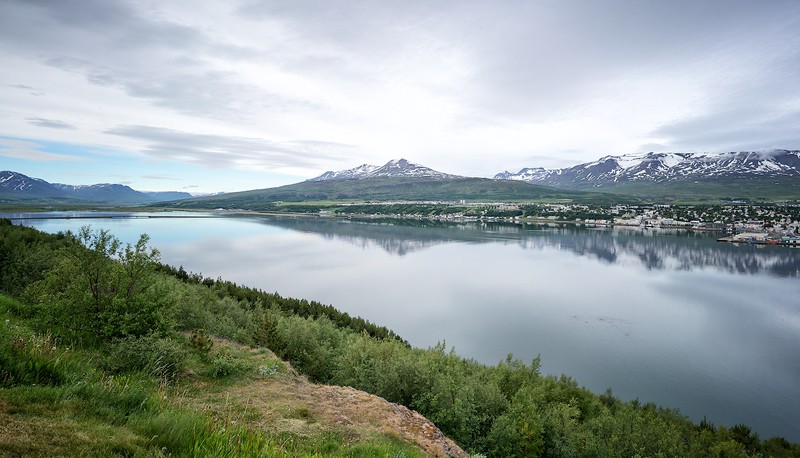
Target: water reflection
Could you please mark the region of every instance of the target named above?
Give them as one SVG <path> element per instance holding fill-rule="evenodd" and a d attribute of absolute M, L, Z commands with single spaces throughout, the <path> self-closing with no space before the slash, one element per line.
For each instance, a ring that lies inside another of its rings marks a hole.
<path fill-rule="evenodd" d="M 736 245 L 717 242 L 715 233 L 696 233 L 685 231 L 624 228 L 591 228 L 575 225 L 547 225 L 500 223 L 456 223 L 421 220 L 370 220 L 366 221 L 305 218 L 268 218 L 260 220 L 264 224 L 301 232 L 318 234 L 330 240 L 339 240 L 364 248 L 379 247 L 392 255 L 403 256 L 441 244 L 454 242 L 515 244 L 525 249 L 538 250 L 553 248 L 574 253 L 605 263 L 639 264 L 648 270 L 665 270 L 688 271 L 711 268 L 731 273 L 746 274 L 766 273 L 777 277 L 800 277 L 800 250 L 786 247 Z"/>

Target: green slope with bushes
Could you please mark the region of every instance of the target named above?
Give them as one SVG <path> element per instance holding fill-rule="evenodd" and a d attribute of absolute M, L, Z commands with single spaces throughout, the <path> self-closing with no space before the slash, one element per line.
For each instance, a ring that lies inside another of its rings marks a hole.
<path fill-rule="evenodd" d="M 615 457 L 644 456 L 681 457 L 800 456 L 800 447 L 781 438 L 762 439 L 745 425 L 723 426 L 704 421 L 697 425 L 675 410 L 637 402 L 622 402 L 609 392 L 598 395 L 583 388 L 572 378 L 541 375 L 538 358 L 528 364 L 510 357 L 491 367 L 460 357 L 443 343 L 428 349 L 412 348 L 388 330 L 310 302 L 284 298 L 221 280 L 205 279 L 157 264 L 159 254 L 148 246 L 146 236 L 135 246 L 122 247 L 111 234 L 86 230 L 78 234 L 49 235 L 1 221 L 0 226 L 0 318 L 6 322 L 0 330 L 0 426 L 0 449 L 11 456 L 84 455 L 99 449 L 103 455 L 158 456 L 418 456 L 419 450 L 389 436 L 374 437 L 365 443 L 338 429 L 312 429 L 317 436 L 278 429 L 267 417 L 246 408 L 227 405 L 222 392 L 234 385 L 281 372 L 274 353 L 312 381 L 358 388 L 421 412 L 467 451 L 488 456 Z M 205 410 L 186 402 L 187 393 L 211 400 Z M 314 420 L 308 410 L 297 409 L 290 424 Z M 224 338 L 240 347 L 220 348 L 210 338 Z M 240 412 L 222 419 L 212 412 Z"/>
<path fill-rule="evenodd" d="M 622 202 L 638 202 L 636 198 L 591 192 L 563 190 L 516 181 L 496 180 L 480 178 L 436 179 L 388 177 L 379 178 L 315 181 L 309 181 L 273 188 L 240 192 L 173 202 L 156 206 L 168 205 L 173 208 L 194 209 L 210 209 L 219 208 L 261 211 L 287 211 L 287 204 L 306 202 L 321 202 L 329 204 L 333 202 L 437 201 L 505 202 L 526 201 L 571 202 L 606 204 Z"/>

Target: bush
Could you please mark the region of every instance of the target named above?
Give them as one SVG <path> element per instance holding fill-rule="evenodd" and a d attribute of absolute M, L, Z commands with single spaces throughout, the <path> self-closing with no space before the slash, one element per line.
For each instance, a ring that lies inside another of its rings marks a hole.
<path fill-rule="evenodd" d="M 190 344 L 192 348 L 202 354 L 206 354 L 210 351 L 213 346 L 213 340 L 205 334 L 205 330 L 201 328 L 192 331 L 190 338 Z"/>
<path fill-rule="evenodd" d="M 135 245 L 122 246 L 121 242 L 104 230 L 93 232 L 87 226 L 82 229 L 77 238 L 82 244 L 75 244 L 52 261 L 53 267 L 39 280 L 26 285 L 25 293 L 30 302 L 35 305 L 42 323 L 65 335 L 90 341 L 103 340 L 107 341 L 128 336 L 142 336 L 153 332 L 164 333 L 172 329 L 171 311 L 172 305 L 162 283 L 154 281 L 153 270 L 159 256 L 157 250 L 147 248 L 148 237 L 143 234 Z"/>
<path fill-rule="evenodd" d="M 281 357 L 289 360 L 293 366 L 297 368 L 315 382 L 326 382 L 332 380 L 338 366 L 338 361 L 344 346 L 343 340 L 347 335 L 327 318 L 313 319 L 307 319 L 295 316 L 281 318 L 275 325 L 269 348 Z"/>
<path fill-rule="evenodd" d="M 211 363 L 210 376 L 217 378 L 224 378 L 229 376 L 243 374 L 253 370 L 253 365 L 250 361 L 232 354 L 227 348 L 221 348 L 219 352 L 216 354 Z"/>
<path fill-rule="evenodd" d="M 104 362 L 105 369 L 113 373 L 118 373 L 134 371 L 142 371 L 159 378 L 170 380 L 174 379 L 183 368 L 188 355 L 181 345 L 173 339 L 161 338 L 150 335 L 139 337 L 128 337 L 115 340 L 109 347 L 109 352 Z"/>

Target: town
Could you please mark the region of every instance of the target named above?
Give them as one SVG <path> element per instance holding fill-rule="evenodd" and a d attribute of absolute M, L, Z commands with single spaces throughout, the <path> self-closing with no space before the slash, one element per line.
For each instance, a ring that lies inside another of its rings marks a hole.
<path fill-rule="evenodd" d="M 667 228 L 721 232 L 730 236 L 725 241 L 767 243 L 774 241 L 796 246 L 800 241 L 800 205 L 669 205 L 663 204 L 641 205 L 600 205 L 540 203 L 532 204 L 502 203 L 478 203 L 434 201 L 418 202 L 403 201 L 345 205 L 319 211 L 321 216 L 418 218 L 459 221 L 495 221 L 569 223 L 599 226 L 621 226 L 651 228 Z"/>

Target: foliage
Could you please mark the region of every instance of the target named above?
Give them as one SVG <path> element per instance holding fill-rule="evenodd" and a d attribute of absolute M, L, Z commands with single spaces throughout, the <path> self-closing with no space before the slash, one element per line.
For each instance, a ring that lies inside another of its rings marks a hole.
<path fill-rule="evenodd" d="M 311 318 L 325 317 L 335 323 L 337 327 L 350 329 L 356 332 L 366 332 L 373 337 L 397 340 L 408 346 L 407 342 L 386 327 L 376 325 L 359 317 L 353 317 L 330 306 L 314 301 L 283 297 L 276 293 L 269 293 L 220 279 L 205 278 L 199 274 L 188 273 L 181 267 L 177 269 L 168 265 L 158 264 L 156 270 L 176 278 L 186 284 L 183 288 L 172 283 L 170 287 L 176 304 L 179 329 L 186 330 L 203 327 L 205 323 L 212 322 L 216 329 L 208 328 L 213 334 L 232 338 L 244 328 L 252 328 L 254 324 L 269 318 L 261 315 L 246 312 L 260 309 L 273 309 L 299 316 Z M 262 333 L 254 344 L 266 345 L 266 335 Z M 205 285 L 208 289 L 189 287 L 192 285 Z M 226 316 L 224 325 L 220 320 L 220 316 Z M 216 302 L 225 299 L 224 305 Z M 253 330 L 259 335 L 260 329 Z M 236 329 L 237 324 L 243 328 Z M 216 319 L 211 318 L 216 314 Z"/>
<path fill-rule="evenodd" d="M 192 331 L 190 338 L 190 344 L 193 349 L 199 352 L 204 353 L 208 353 L 213 346 L 213 342 L 211 338 L 205 335 L 205 330 L 201 328 Z"/>
<path fill-rule="evenodd" d="M 92 232 L 86 225 L 75 238 L 80 243 L 71 245 L 54 263 L 52 268 L 44 274 L 42 279 L 29 283 L 25 290 L 25 297 L 34 304 L 35 312 L 44 324 L 60 331 L 63 335 L 75 338 L 109 340 L 130 336 L 141 336 L 152 333 L 165 333 L 171 328 L 170 317 L 171 311 L 163 300 L 164 296 L 152 279 L 154 266 L 158 259 L 158 251 L 147 247 L 149 238 L 143 234 L 136 244 L 123 246 L 119 240 L 104 230 Z"/>
<path fill-rule="evenodd" d="M 577 201 L 589 203 L 636 202 L 636 198 L 603 193 L 571 190 L 563 190 L 511 180 L 496 180 L 481 178 L 437 179 L 389 177 L 364 179 L 317 181 L 310 181 L 274 188 L 233 193 L 217 196 L 189 199 L 170 203 L 170 207 L 179 208 L 212 209 L 218 208 L 243 209 L 261 211 L 286 211 L 286 203 L 298 203 L 318 201 L 342 202 L 451 201 L 464 200 L 486 202 L 511 201 L 540 201 L 563 202 Z M 306 212 L 317 212 L 322 207 L 310 205 L 294 208 Z M 164 204 L 153 204 L 153 206 L 164 206 Z"/>
<path fill-rule="evenodd" d="M 234 354 L 226 348 L 221 348 L 211 360 L 211 364 L 209 372 L 210 376 L 214 378 L 223 378 L 235 375 L 243 374 L 253 370 L 253 365 L 246 359 L 238 355 Z"/>
<path fill-rule="evenodd" d="M 60 385 L 67 379 L 70 362 L 65 356 L 63 350 L 59 350 L 55 341 L 50 335 L 44 335 L 27 332 L 7 322 L 4 326 L 0 326 L 0 387 L 8 387 L 20 385 Z M 12 302 L 5 299 L 6 303 Z"/>
<path fill-rule="evenodd" d="M 168 380 L 175 379 L 183 367 L 187 359 L 188 355 L 181 345 L 173 339 L 163 338 L 153 335 L 145 336 L 129 336 L 111 342 L 104 364 L 105 368 L 112 373 L 121 373 L 135 371 L 143 371 L 157 378 Z"/>

